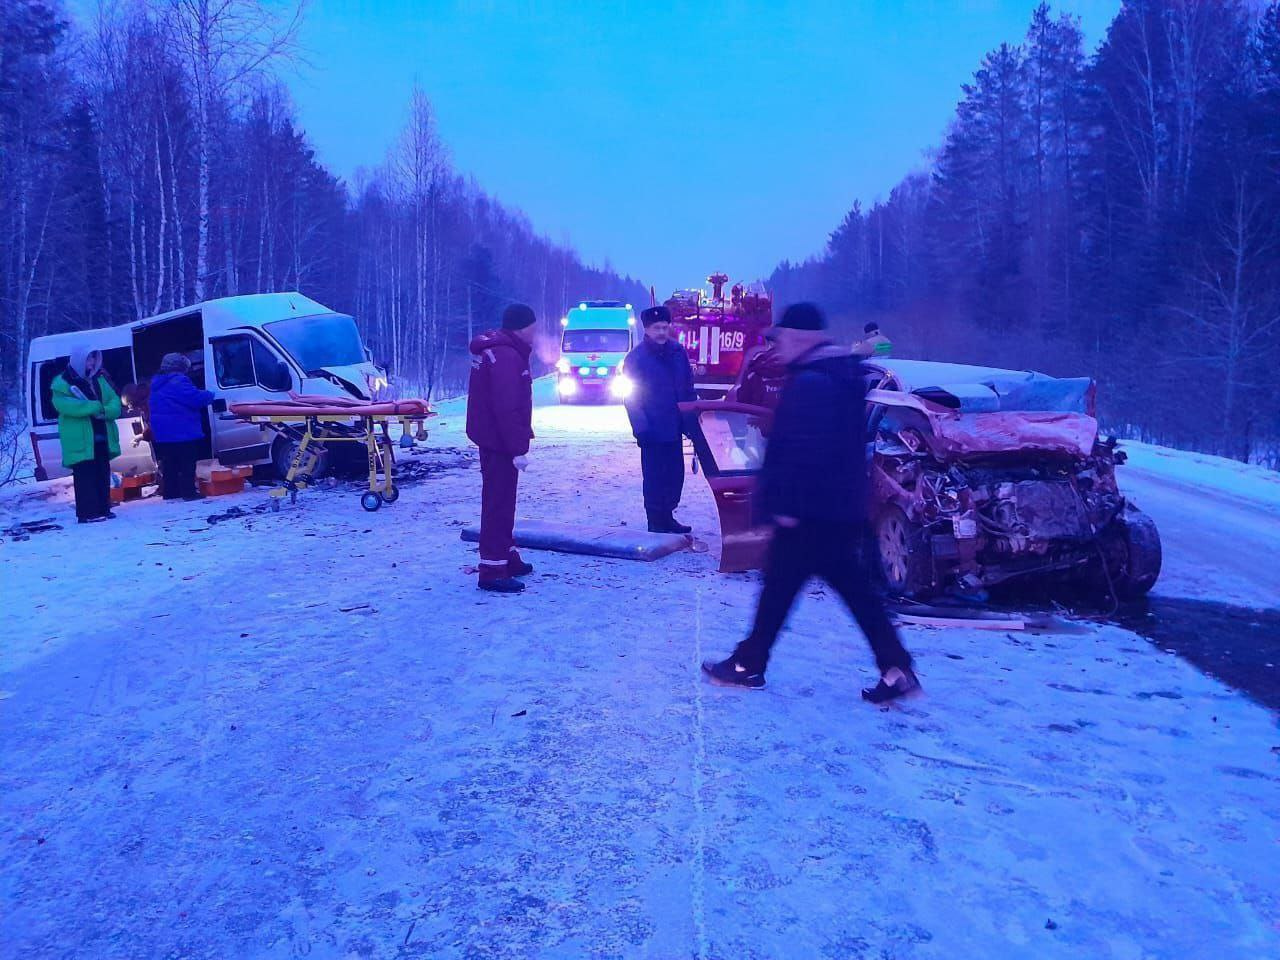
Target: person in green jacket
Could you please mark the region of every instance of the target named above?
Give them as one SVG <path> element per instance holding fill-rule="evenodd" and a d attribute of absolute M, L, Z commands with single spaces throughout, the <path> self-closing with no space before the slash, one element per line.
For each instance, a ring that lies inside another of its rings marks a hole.
<path fill-rule="evenodd" d="M 78 523 L 88 523 L 115 518 L 110 508 L 110 461 L 121 453 L 116 421 L 122 414 L 120 399 L 103 367 L 100 351 L 79 346 L 72 349 L 67 368 L 53 380 L 51 387 L 53 407 L 57 410 L 63 465 L 72 470 Z"/>

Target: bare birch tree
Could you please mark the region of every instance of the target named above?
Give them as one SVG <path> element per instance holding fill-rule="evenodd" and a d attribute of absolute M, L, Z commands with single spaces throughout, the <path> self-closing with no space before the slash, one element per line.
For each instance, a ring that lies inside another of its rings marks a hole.
<path fill-rule="evenodd" d="M 206 297 L 210 275 L 209 259 L 211 210 L 210 177 L 213 149 L 213 117 L 216 105 L 228 98 L 243 82 L 263 70 L 296 54 L 298 34 L 306 3 L 271 4 L 262 0 L 155 0 L 165 6 L 164 24 L 175 47 L 180 53 L 193 92 L 197 165 L 197 242 L 194 287 L 195 298 L 202 301 Z"/>

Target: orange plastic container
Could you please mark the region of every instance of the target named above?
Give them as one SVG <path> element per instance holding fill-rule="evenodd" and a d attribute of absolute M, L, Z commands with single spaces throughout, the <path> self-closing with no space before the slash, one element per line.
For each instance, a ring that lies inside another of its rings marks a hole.
<path fill-rule="evenodd" d="M 197 467 L 197 482 L 200 492 L 207 496 L 218 496 L 239 493 L 243 491 L 246 479 L 252 475 L 252 467 L 246 466 L 226 467 L 214 461 L 201 461 Z"/>

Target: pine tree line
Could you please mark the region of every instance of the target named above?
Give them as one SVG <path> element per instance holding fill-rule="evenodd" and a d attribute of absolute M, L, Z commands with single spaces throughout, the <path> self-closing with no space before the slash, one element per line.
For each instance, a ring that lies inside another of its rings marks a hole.
<path fill-rule="evenodd" d="M 771 278 L 779 300 L 821 298 L 852 331 L 871 318 L 882 322 L 901 354 L 1098 376 L 1106 425 L 1130 435 L 1280 466 L 1280 3 L 1250 4 L 1240 0 L 1125 0 L 1095 54 L 1087 57 L 1078 21 L 1040 4 L 1021 45 L 1004 44 L 986 56 L 964 91 L 944 143 L 924 172 L 913 173 L 867 211 L 857 203 L 831 235 L 822 256 L 801 264 L 782 263 Z"/>
<path fill-rule="evenodd" d="M 383 161 L 347 185 L 318 162 L 276 75 L 295 55 L 300 9 L 259 0 L 125 0 L 102 4 L 94 21 L 75 28 L 56 0 L 8 0 L 0 6 L 0 380 L 5 410 L 20 409 L 27 343 L 43 334 L 126 322 L 218 296 L 296 289 L 356 318 L 374 355 L 415 390 L 449 393 L 464 383 L 470 334 L 495 324 L 502 306 L 513 298 L 529 302 L 553 331 L 567 306 L 583 297 L 640 298 L 642 286 L 609 269 L 585 266 L 573 250 L 546 240 L 521 214 L 498 203 L 453 167 L 425 93 L 414 91 L 402 135 Z"/>

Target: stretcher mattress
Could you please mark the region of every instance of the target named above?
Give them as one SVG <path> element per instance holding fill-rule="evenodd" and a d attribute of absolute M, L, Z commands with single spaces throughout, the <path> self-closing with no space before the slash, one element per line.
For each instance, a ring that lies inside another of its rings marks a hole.
<path fill-rule="evenodd" d="M 228 411 L 238 417 L 286 417 L 295 416 L 302 418 L 310 416 L 393 417 L 397 416 L 422 417 L 433 415 L 426 400 L 418 399 L 408 399 L 393 401 L 369 402 L 351 398 L 291 394 L 288 400 L 228 404 Z"/>
<path fill-rule="evenodd" d="M 685 535 L 651 533 L 638 529 L 591 526 L 536 520 L 522 520 L 517 522 L 514 533 L 516 545 L 523 548 L 643 561 L 653 561 L 688 548 L 691 541 Z M 479 526 L 470 526 L 463 529 L 461 539 L 467 542 L 479 542 Z"/>

